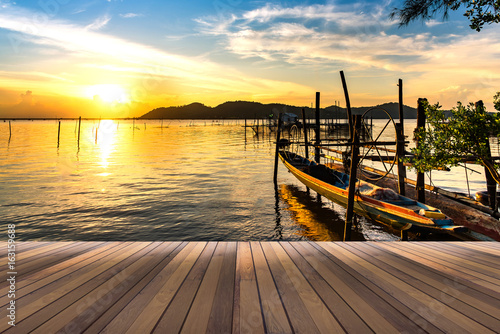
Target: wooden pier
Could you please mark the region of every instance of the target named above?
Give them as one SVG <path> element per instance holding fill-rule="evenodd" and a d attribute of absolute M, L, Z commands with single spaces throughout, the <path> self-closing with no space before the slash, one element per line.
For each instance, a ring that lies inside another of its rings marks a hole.
<path fill-rule="evenodd" d="M 9 283 L 4 279 L 1 283 L 0 333 L 99 333 L 202 333 L 206 332 L 221 333 L 338 333 L 394 333 L 407 332 L 492 333 L 500 331 L 500 242 L 307 242 L 23 242 L 16 244 L 15 327 L 9 327 L 7 313 Z M 1 270 L 7 274 L 6 242 L 1 242 Z"/>

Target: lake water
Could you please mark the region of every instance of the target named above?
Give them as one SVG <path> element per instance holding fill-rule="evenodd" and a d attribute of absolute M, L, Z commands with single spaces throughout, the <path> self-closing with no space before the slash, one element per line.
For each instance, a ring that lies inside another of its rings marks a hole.
<path fill-rule="evenodd" d="M 0 123 L 0 211 L 4 236 L 7 224 L 16 224 L 17 240 L 118 240 L 123 241 L 180 240 L 341 240 L 345 213 L 343 208 L 324 199 L 318 201 L 314 192 L 310 192 L 279 163 L 278 187 L 273 185 L 274 151 L 274 138 L 267 135 L 256 137 L 250 128 L 246 133 L 242 122 L 184 121 L 82 121 L 80 142 L 78 146 L 77 121 L 62 121 L 59 148 L 57 143 L 58 121 L 13 121 L 10 139 L 8 122 Z M 388 229 L 361 218 L 360 229 L 353 233 L 353 240 L 398 240 Z M 453 190 L 467 191 L 467 183 L 455 181 L 465 179 L 464 170 L 450 173 L 432 173 L 432 181 Z M 482 175 L 471 174 L 471 191 L 483 190 L 484 184 Z M 411 134 L 411 126 L 407 124 L 407 134 Z"/>

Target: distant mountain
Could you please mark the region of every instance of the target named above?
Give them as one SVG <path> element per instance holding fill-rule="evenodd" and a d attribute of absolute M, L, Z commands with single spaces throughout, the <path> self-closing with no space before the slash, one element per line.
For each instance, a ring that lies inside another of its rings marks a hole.
<path fill-rule="evenodd" d="M 224 103 L 212 108 L 199 103 L 193 103 L 188 105 L 172 107 L 161 107 L 153 110 L 140 117 L 143 119 L 250 119 L 276 117 L 281 112 L 286 112 L 293 113 L 301 117 L 302 108 L 305 110 L 307 118 L 314 118 L 315 109 L 308 107 L 300 107 L 281 104 L 264 104 L 256 102 L 238 101 L 233 101 Z M 325 108 L 321 108 L 321 118 L 334 118 L 345 119 L 347 114 L 346 109 L 335 106 L 330 106 Z M 387 103 L 375 107 L 385 110 L 394 118 L 399 119 L 398 103 Z M 416 118 L 417 113 L 415 108 L 404 106 L 404 116 L 409 119 Z M 353 114 L 362 114 L 369 109 L 374 107 L 359 107 L 355 108 L 351 108 Z M 374 114 L 373 118 L 386 118 L 379 112 Z"/>

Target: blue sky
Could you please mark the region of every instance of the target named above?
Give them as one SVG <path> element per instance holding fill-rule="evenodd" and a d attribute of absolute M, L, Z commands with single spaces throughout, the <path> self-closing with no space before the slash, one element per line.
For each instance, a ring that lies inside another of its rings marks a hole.
<path fill-rule="evenodd" d="M 322 92 L 322 105 L 345 104 L 339 74 L 342 69 L 347 77 L 352 105 L 358 106 L 397 101 L 397 79 L 404 79 L 405 104 L 415 105 L 417 97 L 425 97 L 450 109 L 457 101 L 472 102 L 483 99 L 490 110 L 493 94 L 500 89 L 500 72 L 498 68 L 500 25 L 486 26 L 479 34 L 468 27 L 468 20 L 459 13 L 453 13 L 447 21 L 416 22 L 402 28 L 388 18 L 390 9 L 401 5 L 401 1 L 374 2 L 320 1 L 252 1 L 230 0 L 200 1 L 115 1 L 100 0 L 86 1 L 64 0 L 14 1 L 0 0 L 0 117 L 36 115 L 53 116 L 138 116 L 156 107 L 200 102 L 212 106 L 228 100 L 251 100 L 265 103 L 278 102 L 296 105 L 311 105 L 316 91 Z"/>

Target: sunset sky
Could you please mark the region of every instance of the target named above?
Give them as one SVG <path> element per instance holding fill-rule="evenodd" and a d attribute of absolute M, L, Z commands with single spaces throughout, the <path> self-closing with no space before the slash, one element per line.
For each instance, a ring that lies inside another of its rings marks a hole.
<path fill-rule="evenodd" d="M 479 33 L 469 28 L 467 19 L 455 12 L 447 21 L 416 22 L 402 28 L 388 18 L 391 8 L 401 5 L 402 1 L 261 1 L 224 0 L 202 1 L 55 0 L 15 1 L 0 0 L 0 117 L 130 117 L 139 116 L 156 107 L 182 105 L 197 101 L 212 106 L 231 100 L 245 100 L 266 103 L 276 102 L 302 106 L 311 106 L 316 91 L 322 92 L 322 106 L 333 105 L 336 101 L 345 106 L 339 71 L 345 71 L 353 107 L 397 101 L 397 80 L 404 79 L 404 103 L 415 107 L 417 97 L 427 97 L 431 103 L 439 102 L 446 108 L 451 108 L 457 101 L 472 102 L 483 98 L 488 109 L 492 110 L 492 98 L 496 91 L 500 91 L 500 24 L 487 26 Z"/>

